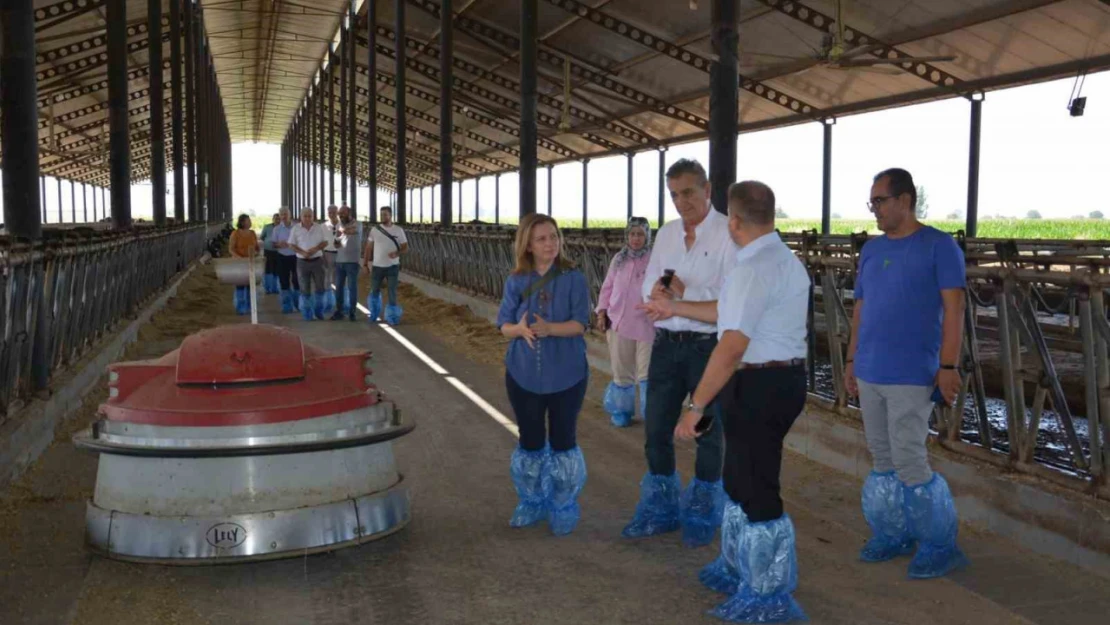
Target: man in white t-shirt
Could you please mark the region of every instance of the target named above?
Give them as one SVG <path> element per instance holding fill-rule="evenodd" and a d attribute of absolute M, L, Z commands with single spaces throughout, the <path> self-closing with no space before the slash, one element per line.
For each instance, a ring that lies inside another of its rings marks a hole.
<path fill-rule="evenodd" d="M 289 237 L 288 243 L 297 256 L 297 271 L 301 287 L 301 309 L 303 317 L 306 321 L 312 321 L 314 314 L 316 319 L 324 320 L 325 293 L 323 252 L 329 239 L 328 234 L 323 225 L 314 223 L 313 211 L 305 210 L 301 212 L 300 224 L 294 227 Z"/>
<path fill-rule="evenodd" d="M 388 280 L 389 305 L 385 308 L 385 321 L 391 325 L 399 323 L 403 311 L 397 301 L 397 286 L 400 268 L 400 256 L 408 251 L 407 239 L 403 230 L 392 222 L 392 209 L 386 205 L 380 209 L 380 223 L 373 226 L 370 232 L 363 259 L 363 265 L 371 268 L 371 293 L 369 298 L 370 322 L 376 322 L 382 310 L 381 285 L 383 281 Z"/>
<path fill-rule="evenodd" d="M 335 282 L 335 276 L 338 249 L 334 244 L 341 234 L 342 227 L 338 226 L 339 222 L 337 205 L 332 204 L 327 207 L 327 217 L 322 224 L 327 234 L 327 245 L 324 250 L 323 257 L 324 263 L 325 305 L 325 312 L 329 312 L 335 309 L 336 299 L 332 286 Z"/>

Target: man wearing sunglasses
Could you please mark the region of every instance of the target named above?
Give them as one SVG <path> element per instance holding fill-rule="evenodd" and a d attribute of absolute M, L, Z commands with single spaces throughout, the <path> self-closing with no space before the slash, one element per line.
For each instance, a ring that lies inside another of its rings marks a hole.
<path fill-rule="evenodd" d="M 925 442 L 935 401 L 952 405 L 961 386 L 959 370 L 966 283 L 964 256 L 952 236 L 918 222 L 916 211 L 917 191 L 909 171 L 890 168 L 875 176 L 868 205 L 882 234 L 862 247 L 855 286 L 852 332 L 846 363 L 845 384 L 851 395 L 858 395 L 873 468 L 862 490 L 862 509 L 873 534 L 859 555 L 864 562 L 881 562 L 917 551 L 909 565 L 909 577 L 918 579 L 942 576 L 968 563 L 956 543 L 958 521 L 952 496 L 944 478 L 930 469 Z"/>

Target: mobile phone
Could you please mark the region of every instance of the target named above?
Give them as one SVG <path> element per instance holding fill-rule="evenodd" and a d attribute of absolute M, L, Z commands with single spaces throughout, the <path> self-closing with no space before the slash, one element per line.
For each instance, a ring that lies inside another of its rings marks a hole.
<path fill-rule="evenodd" d="M 695 427 L 695 433 L 703 433 L 709 430 L 712 425 L 714 417 L 710 414 L 706 413 L 701 418 Z"/>
<path fill-rule="evenodd" d="M 664 274 L 661 279 L 661 283 L 663 287 L 669 289 L 673 277 L 675 273 L 675 269 L 664 269 Z"/>

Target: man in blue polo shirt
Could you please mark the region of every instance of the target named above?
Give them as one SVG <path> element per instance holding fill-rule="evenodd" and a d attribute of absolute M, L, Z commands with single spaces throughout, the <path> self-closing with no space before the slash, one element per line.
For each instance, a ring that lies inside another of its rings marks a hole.
<path fill-rule="evenodd" d="M 944 478 L 930 469 L 925 445 L 929 430 L 929 418 L 937 400 L 952 405 L 961 386 L 959 370 L 966 280 L 963 254 L 951 236 L 919 222 L 916 215 L 916 188 L 911 175 L 903 169 L 888 169 L 874 178 L 869 205 L 883 234 L 862 247 L 856 282 L 852 337 L 848 351 L 845 382 L 850 394 L 859 396 L 868 446 L 874 466 L 862 490 L 862 507 L 873 534 L 859 555 L 866 562 L 881 562 L 918 550 L 908 567 L 910 578 L 940 577 L 968 562 L 956 544 L 958 522 L 954 501 Z"/>

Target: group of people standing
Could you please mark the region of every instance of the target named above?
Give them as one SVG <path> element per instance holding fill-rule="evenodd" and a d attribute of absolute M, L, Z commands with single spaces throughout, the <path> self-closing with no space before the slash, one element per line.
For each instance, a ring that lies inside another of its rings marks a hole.
<path fill-rule="evenodd" d="M 806 618 L 793 596 L 798 580 L 794 527 L 780 496 L 783 441 L 807 402 L 805 366 L 810 279 L 806 268 L 775 231 L 775 195 L 766 184 L 749 180 L 729 187 L 727 215 L 710 206 L 710 183 L 701 164 L 683 158 L 666 171 L 666 184 L 681 219 L 663 225 L 654 238 L 644 218 L 629 219 L 624 247 L 614 258 L 598 298 L 596 325 L 608 338 L 613 372 L 603 403 L 616 427 L 632 423 L 638 393 L 644 418 L 647 470 L 640 484 L 640 501 L 622 536 L 637 539 L 682 530 L 682 542 L 691 548 L 708 545 L 721 527 L 721 555 L 698 574 L 704 585 L 730 596 L 712 614 L 734 622 L 779 622 Z M 917 221 L 914 181 L 908 172 L 893 168 L 876 175 L 868 205 L 884 234 L 863 247 L 856 282 L 853 331 L 847 359 L 847 387 L 859 395 L 874 469 L 862 488 L 862 508 L 873 534 L 859 554 L 864 562 L 878 562 L 913 553 L 908 572 L 911 578 L 939 577 L 967 563 L 956 544 L 958 520 L 947 482 L 929 467 L 926 446 L 929 418 L 935 403 L 953 403 L 960 387 L 959 369 L 965 281 L 963 255 L 953 238 Z M 573 531 L 580 517 L 578 498 L 587 478 L 585 459 L 575 433 L 589 379 L 584 335 L 590 323 L 590 295 L 585 277 L 565 256 L 557 223 L 546 215 L 529 215 L 522 220 L 515 237 L 515 268 L 505 283 L 497 325 L 510 342 L 506 356 L 506 388 L 521 438 L 510 460 L 510 474 L 519 499 L 509 524 L 521 528 L 546 520 L 556 536 Z M 696 473 L 684 489 L 675 465 L 674 438 L 697 441 Z"/>
<path fill-rule="evenodd" d="M 305 321 L 322 320 L 331 312 L 330 320 L 355 320 L 360 266 L 371 270 L 371 293 L 368 300 L 371 322 L 376 322 L 382 313 L 381 289 L 384 282 L 388 286 L 389 302 L 385 309 L 385 320 L 392 325 L 399 324 L 403 311 L 396 297 L 401 258 L 409 249 L 403 228 L 393 223 L 391 207 L 380 208 L 380 222 L 374 225 L 368 237 L 364 237 L 363 225 L 352 216 L 349 206 L 328 206 L 326 220 L 317 224 L 313 210 L 301 211 L 298 223 L 293 223 L 289 209 L 283 206 L 263 228 L 260 237 L 254 234 L 249 216 L 241 215 L 229 242 L 232 257 L 254 256 L 260 248 L 265 255 L 264 291 L 269 294 L 280 294 L 282 310 L 285 315 L 300 310 Z M 249 294 L 240 294 L 245 287 L 237 287 L 235 300 L 237 312 L 244 314 L 250 310 Z"/>

